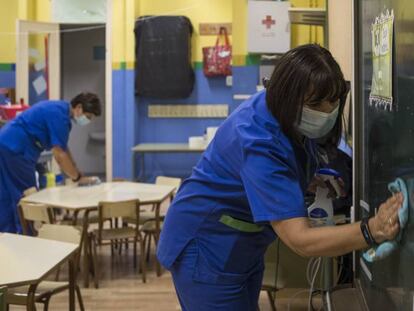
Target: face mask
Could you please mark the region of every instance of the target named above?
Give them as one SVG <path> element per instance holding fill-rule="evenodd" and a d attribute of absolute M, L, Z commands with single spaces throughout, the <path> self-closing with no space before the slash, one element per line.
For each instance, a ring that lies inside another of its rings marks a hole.
<path fill-rule="evenodd" d="M 74 116 L 75 122 L 79 125 L 84 126 L 90 123 L 90 121 L 86 116 L 82 114 L 81 116 L 75 117 Z"/>
<path fill-rule="evenodd" d="M 298 126 L 298 130 L 305 136 L 312 139 L 319 138 L 323 137 L 331 131 L 335 124 L 338 116 L 339 106 L 336 109 L 330 113 L 326 113 L 318 111 L 305 107 L 303 108 L 301 121 Z"/>

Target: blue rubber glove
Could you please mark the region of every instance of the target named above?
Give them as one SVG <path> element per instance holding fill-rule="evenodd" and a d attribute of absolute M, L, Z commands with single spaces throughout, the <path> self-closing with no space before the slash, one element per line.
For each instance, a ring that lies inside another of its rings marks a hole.
<path fill-rule="evenodd" d="M 403 203 L 401 207 L 398 212 L 400 231 L 396 238 L 391 241 L 386 241 L 377 246 L 372 248 L 368 250 L 363 253 L 363 257 L 366 261 L 371 262 L 377 261 L 387 257 L 396 249 L 398 248 L 398 244 L 401 239 L 402 235 L 402 231 L 406 225 L 408 220 L 409 213 L 408 202 L 408 193 L 406 185 L 403 179 L 398 178 L 387 186 L 390 192 L 395 193 L 401 192 L 404 198 Z"/>

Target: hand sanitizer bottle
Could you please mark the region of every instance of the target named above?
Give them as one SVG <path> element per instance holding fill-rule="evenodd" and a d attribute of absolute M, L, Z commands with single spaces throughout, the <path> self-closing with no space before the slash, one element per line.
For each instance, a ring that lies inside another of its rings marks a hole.
<path fill-rule="evenodd" d="M 333 216 L 333 207 L 332 198 L 329 197 L 329 190 L 328 186 L 324 188 L 322 187 L 317 187 L 314 203 L 308 207 L 308 216 L 313 227 L 317 226 L 334 225 Z M 337 182 L 337 178 L 341 175 L 338 172 L 332 169 L 320 169 L 317 173 L 326 183 L 330 183 L 336 191 L 337 197 L 340 193 L 340 188 Z"/>

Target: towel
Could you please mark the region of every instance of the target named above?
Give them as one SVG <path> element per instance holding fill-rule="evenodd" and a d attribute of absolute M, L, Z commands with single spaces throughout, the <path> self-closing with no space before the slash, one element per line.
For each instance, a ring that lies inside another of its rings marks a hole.
<path fill-rule="evenodd" d="M 403 179 L 398 178 L 393 182 L 388 185 L 389 191 L 393 193 L 401 192 L 404 198 L 402 206 L 399 210 L 398 215 L 400 227 L 400 232 L 394 240 L 382 242 L 381 244 L 368 250 L 363 253 L 363 257 L 366 261 L 371 262 L 377 261 L 383 259 L 387 257 L 398 248 L 398 245 L 401 239 L 403 230 L 408 222 L 409 210 L 408 197 L 408 193 L 406 185 Z"/>

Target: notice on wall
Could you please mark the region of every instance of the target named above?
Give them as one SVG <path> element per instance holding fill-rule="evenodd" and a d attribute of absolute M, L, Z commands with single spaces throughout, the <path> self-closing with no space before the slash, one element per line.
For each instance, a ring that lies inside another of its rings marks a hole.
<path fill-rule="evenodd" d="M 387 10 L 375 19 L 371 29 L 372 39 L 372 57 L 373 69 L 371 91 L 369 99 L 369 104 L 380 109 L 391 111 L 393 110 L 392 84 L 393 80 L 392 63 L 393 41 L 393 33 L 394 13 Z"/>
<path fill-rule="evenodd" d="M 41 75 L 35 79 L 32 84 L 38 96 L 39 95 L 40 95 L 47 90 L 47 84 L 45 79 L 43 75 Z"/>

